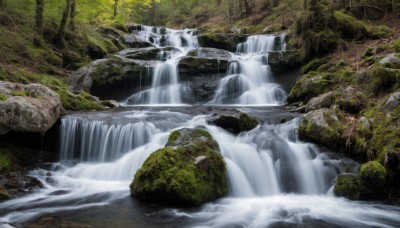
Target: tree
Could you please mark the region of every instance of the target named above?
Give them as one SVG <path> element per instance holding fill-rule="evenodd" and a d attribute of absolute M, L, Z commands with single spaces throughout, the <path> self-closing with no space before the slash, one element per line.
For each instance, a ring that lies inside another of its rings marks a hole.
<path fill-rule="evenodd" d="M 116 17 L 118 12 L 118 4 L 119 0 L 114 0 L 114 17 Z"/>
<path fill-rule="evenodd" d="M 69 28 L 73 31 L 75 30 L 75 22 L 76 6 L 76 1 L 78 0 L 71 0 L 70 16 Z"/>
<path fill-rule="evenodd" d="M 34 44 L 38 46 L 42 45 L 41 44 L 43 29 L 43 16 L 44 4 L 44 0 L 36 0 L 36 10 L 35 25 Z"/>
<path fill-rule="evenodd" d="M 65 41 L 64 37 L 65 29 L 70 11 L 71 4 L 71 0 L 66 0 L 66 3 L 62 17 L 57 34 L 55 38 L 54 43 L 62 47 L 65 47 Z"/>

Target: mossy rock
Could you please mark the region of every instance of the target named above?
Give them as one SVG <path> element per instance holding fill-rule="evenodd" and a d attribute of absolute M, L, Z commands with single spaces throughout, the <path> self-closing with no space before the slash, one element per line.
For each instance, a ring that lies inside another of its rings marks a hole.
<path fill-rule="evenodd" d="M 323 93 L 329 88 L 332 83 L 329 77 L 326 77 L 329 75 L 323 75 L 319 76 L 315 75 L 304 75 L 299 79 L 291 90 L 287 98 L 288 103 L 292 103 L 298 101 L 304 101 L 308 102 L 311 98 L 315 97 Z"/>
<path fill-rule="evenodd" d="M 393 43 L 393 48 L 395 52 L 400 53 L 400 40 L 395 40 Z"/>
<path fill-rule="evenodd" d="M 360 112 L 363 108 L 364 109 L 367 102 L 365 95 L 351 86 L 349 86 L 349 87 L 337 89 L 334 94 L 335 100 L 335 104 L 337 104 L 341 110 L 343 110 L 347 112 L 355 114 Z"/>
<path fill-rule="evenodd" d="M 222 157 L 217 151 L 219 148 L 217 143 L 206 130 L 198 128 L 192 129 L 184 128 L 171 133 L 166 147 L 155 151 L 144 163 L 142 167 L 138 170 L 130 187 L 132 195 L 143 201 L 155 202 L 169 205 L 180 206 L 190 206 L 199 205 L 216 199 L 224 196 L 228 193 L 226 165 Z"/>
<path fill-rule="evenodd" d="M 334 187 L 334 191 L 335 195 L 348 198 L 348 199 L 355 200 L 359 200 L 360 196 L 360 191 L 361 185 L 359 177 L 357 174 L 341 174 L 336 178 L 336 183 Z"/>
<path fill-rule="evenodd" d="M 382 192 L 386 184 L 386 173 L 387 175 L 385 168 L 377 161 L 371 161 L 362 165 L 360 169 L 360 179 L 363 185 L 371 190 L 375 192 Z"/>
<path fill-rule="evenodd" d="M 337 24 L 337 29 L 342 32 L 341 33 L 342 38 L 348 39 L 352 39 L 361 40 L 369 37 L 369 33 L 364 23 L 361 21 L 351 16 L 340 11 L 335 11 L 334 14 Z"/>
<path fill-rule="evenodd" d="M 343 135 L 345 128 L 344 124 L 340 120 L 337 114 L 331 110 L 325 108 L 314 111 L 307 113 L 298 129 L 299 137 L 302 139 L 309 140 L 335 150 L 343 148 L 345 143 L 344 140 Z"/>
<path fill-rule="evenodd" d="M 2 149 L 0 149 L 0 172 L 4 172 L 5 171 L 10 170 L 13 164 L 13 158 L 10 153 L 2 151 Z"/>
<path fill-rule="evenodd" d="M 254 117 L 250 116 L 245 113 L 236 110 L 232 113 L 222 114 L 215 113 L 207 119 L 207 123 L 213 124 L 222 128 L 232 133 L 237 134 L 241 132 L 249 131 L 255 128 L 259 125 L 259 121 Z"/>
<path fill-rule="evenodd" d="M 86 92 L 82 92 L 78 94 L 74 94 L 69 91 L 65 88 L 60 88 L 54 92 L 58 93 L 60 96 L 60 98 L 63 104 L 63 107 L 67 110 L 75 111 L 84 110 L 99 110 L 104 108 L 100 101 L 88 93 Z"/>
<path fill-rule="evenodd" d="M 385 68 L 379 65 L 378 65 L 373 68 L 371 72 L 372 80 L 371 86 L 372 92 L 376 95 L 383 93 L 394 91 L 400 88 L 400 70 Z"/>

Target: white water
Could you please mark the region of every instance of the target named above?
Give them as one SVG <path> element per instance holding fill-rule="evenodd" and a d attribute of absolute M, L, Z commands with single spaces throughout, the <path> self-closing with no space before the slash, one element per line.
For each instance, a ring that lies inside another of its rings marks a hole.
<path fill-rule="evenodd" d="M 124 154 L 124 148 L 115 143 L 106 151 L 119 158 L 106 162 L 102 161 L 103 157 L 95 155 L 100 160 L 96 162 L 84 162 L 68 167 L 61 163 L 53 164 L 50 168 L 31 171 L 31 175 L 42 181 L 46 188 L 25 197 L 8 201 L 0 205 L 1 218 L 0 222 L 19 224 L 27 220 L 50 213 L 72 210 L 78 210 L 90 207 L 109 204 L 129 195 L 129 186 L 136 172 L 151 153 L 165 145 L 170 131 L 175 127 L 168 124 L 176 116 L 176 122 L 182 122 L 181 127 L 205 126 L 218 142 L 227 165 L 229 189 L 229 197 L 206 205 L 197 212 L 187 212 L 183 210 L 167 210 L 169 216 L 185 218 L 193 225 L 217 227 L 240 225 L 248 227 L 263 227 L 279 222 L 298 224 L 306 220 L 320 220 L 330 224 L 348 226 L 375 225 L 382 226 L 400 223 L 400 208 L 382 205 L 364 204 L 330 196 L 329 192 L 339 169 L 340 160 L 331 159 L 325 153 L 319 153 L 315 145 L 298 141 L 295 130 L 298 124 L 299 118 L 280 125 L 261 125 L 250 132 L 235 136 L 215 126 L 208 125 L 205 120 L 206 116 L 201 115 L 190 118 L 185 114 L 164 112 L 166 122 L 157 117 L 158 113 L 136 111 L 123 114 L 124 118 L 129 119 L 132 123 L 125 123 L 115 129 L 129 128 L 143 122 L 143 118 L 154 119 L 148 139 L 131 146 L 135 148 Z M 92 133 L 84 135 L 85 141 L 102 140 L 96 132 L 103 133 L 112 132 L 109 124 L 95 120 L 91 123 L 80 123 L 81 128 Z M 63 132 L 71 134 L 77 126 L 67 128 L 77 119 L 74 115 L 63 120 Z M 85 148 L 83 142 L 63 138 L 73 145 Z M 114 134 L 110 139 L 122 141 L 127 137 L 123 134 Z M 86 160 L 87 154 L 82 153 L 80 159 Z M 132 139 L 138 136 L 135 130 Z M 93 145 L 102 142 L 96 141 Z M 47 175 L 50 170 L 51 176 Z"/>
<path fill-rule="evenodd" d="M 179 77 L 178 68 L 179 58 L 186 55 L 188 51 L 197 48 L 198 46 L 197 36 L 195 34 L 195 30 L 191 29 L 178 30 L 168 29 L 160 27 L 142 26 L 142 30 L 137 34 L 142 38 L 152 43 L 157 47 L 172 47 L 176 49 L 169 53 L 161 52 L 157 55 L 162 59 L 166 58 L 166 61 L 157 63 L 153 71 L 152 80 L 152 84 L 150 88 L 134 94 L 128 98 L 122 103 L 126 105 L 145 104 L 155 105 L 160 104 L 169 104 L 171 105 L 182 104 L 181 94 L 183 94 L 186 88 L 179 81 Z"/>
<path fill-rule="evenodd" d="M 232 56 L 234 60 L 229 63 L 227 74 L 219 83 L 213 100 L 208 103 L 211 104 L 230 104 L 253 105 L 280 105 L 285 103 L 286 94 L 280 86 L 274 82 L 272 73 L 269 65 L 268 64 L 268 53 L 272 51 L 286 51 L 285 34 L 278 37 L 271 35 L 258 35 L 248 37 L 246 42 L 238 45 L 237 50 L 237 54 Z M 278 39 L 278 48 L 274 48 Z"/>

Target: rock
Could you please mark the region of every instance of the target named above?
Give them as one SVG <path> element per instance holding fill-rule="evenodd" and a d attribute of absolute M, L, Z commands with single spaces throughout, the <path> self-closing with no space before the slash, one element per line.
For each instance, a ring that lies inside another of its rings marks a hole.
<path fill-rule="evenodd" d="M 268 53 L 268 61 L 265 61 L 271 68 L 275 74 L 275 75 L 282 74 L 292 71 L 297 70 L 301 65 L 301 60 L 300 55 L 298 50 L 288 50 L 283 52 L 281 51 L 273 51 Z"/>
<path fill-rule="evenodd" d="M 120 106 L 120 105 L 117 101 L 113 100 L 104 100 L 106 101 L 102 101 L 101 104 L 106 107 L 111 108 L 119 108 Z"/>
<path fill-rule="evenodd" d="M 312 98 L 317 96 L 323 93 L 331 83 L 330 81 L 321 76 L 309 77 L 305 75 L 298 80 L 295 85 L 291 90 L 287 98 L 288 103 L 292 103 L 298 101 L 308 101 Z"/>
<path fill-rule="evenodd" d="M 359 174 L 360 176 L 360 180 L 362 184 L 366 188 L 363 193 L 362 196 L 363 199 L 372 199 L 379 198 L 383 194 L 386 183 L 386 173 L 387 175 L 385 168 L 377 161 L 371 161 L 366 163 L 361 166 Z"/>
<path fill-rule="evenodd" d="M 218 152 L 219 148 L 218 144 L 207 131 L 199 128 L 192 129 L 185 128 L 174 131 L 170 135 L 166 147 L 156 151 L 145 161 L 143 165 L 137 172 L 131 185 L 131 194 L 141 200 L 166 204 L 170 205 L 187 206 L 199 205 L 219 198 L 227 194 L 228 190 L 226 175 L 226 165 L 222 157 Z"/>
<path fill-rule="evenodd" d="M 341 88 L 335 91 L 335 104 L 337 104 L 341 110 L 343 110 L 347 112 L 355 114 L 357 113 L 364 108 L 367 102 L 365 98 L 364 94 L 349 86 L 345 88 Z"/>
<path fill-rule="evenodd" d="M 125 25 L 129 32 L 131 33 L 135 31 L 141 31 L 142 29 L 142 25 L 133 23 L 129 23 Z"/>
<path fill-rule="evenodd" d="M 229 60 L 227 59 L 201 58 L 203 57 L 193 57 L 187 56 L 189 57 L 182 57 L 179 62 L 178 66 L 180 75 L 181 74 L 200 74 L 204 73 L 211 74 L 225 73 L 228 67 L 228 64 Z"/>
<path fill-rule="evenodd" d="M 134 34 L 126 34 L 122 36 L 122 38 L 123 42 L 129 46 L 129 47 L 134 48 L 155 47 L 154 46 L 154 45 L 148 41 L 143 39 L 140 37 Z"/>
<path fill-rule="evenodd" d="M 334 100 L 334 93 L 332 92 L 327 92 L 329 93 L 325 93 L 317 97 L 312 98 L 307 104 L 306 108 L 306 112 L 312 111 L 313 110 L 317 110 L 323 108 L 330 108 Z"/>
<path fill-rule="evenodd" d="M 198 36 L 198 41 L 201 47 L 207 47 L 221 49 L 233 52 L 235 51 L 237 44 L 241 43 L 246 41 L 247 37 L 245 35 L 229 34 L 218 34 L 206 33 Z"/>
<path fill-rule="evenodd" d="M 32 132 L 43 133 L 50 129 L 57 120 L 59 118 L 62 105 L 59 95 L 44 85 L 38 84 L 31 84 L 25 85 L 16 83 L 4 82 L 0 82 L 0 93 L 10 97 L 2 102 L 0 99 L 0 128 L 3 133 L 8 131 L 23 132 Z"/>
<path fill-rule="evenodd" d="M 336 183 L 334 187 L 334 191 L 335 195 L 348 198 L 348 199 L 355 200 L 359 200 L 360 198 L 360 188 L 361 186 L 359 176 L 356 174 L 341 174 L 336 178 Z"/>
<path fill-rule="evenodd" d="M 130 59 L 149 60 L 166 60 L 168 56 L 181 52 L 179 51 L 181 50 L 170 47 L 162 48 L 152 47 L 148 47 L 146 48 L 134 48 L 126 49 L 118 53 L 119 56 Z"/>
<path fill-rule="evenodd" d="M 76 93 L 83 91 L 91 92 L 94 96 L 98 96 L 103 99 L 120 99 L 125 98 L 135 90 L 140 87 L 141 79 L 145 79 L 145 77 L 149 75 L 149 68 L 154 67 L 157 62 L 155 61 L 133 60 L 115 55 L 107 56 L 107 59 L 96 60 L 88 65 L 81 68 L 72 74 L 68 79 L 68 84 L 70 85 L 70 89 Z M 130 85 L 132 86 L 127 88 L 126 85 Z"/>
<path fill-rule="evenodd" d="M 250 116 L 245 113 L 239 111 L 235 111 L 234 113 L 225 114 L 221 114 L 215 113 L 207 119 L 208 124 L 213 124 L 222 128 L 234 134 L 237 134 L 241 132 L 248 131 L 249 131 L 253 129 L 259 125 L 259 121 L 255 118 Z"/>
<path fill-rule="evenodd" d="M 213 48 L 197 48 L 199 49 L 189 51 L 187 54 L 187 56 L 197 57 L 206 58 L 226 59 L 231 59 L 232 55 L 230 52 L 224 50 Z"/>
<path fill-rule="evenodd" d="M 391 111 L 399 107 L 400 103 L 400 92 L 398 92 L 390 94 L 389 98 L 382 102 L 380 106 L 380 108 L 386 111 Z"/>
<path fill-rule="evenodd" d="M 342 135 L 345 128 L 341 122 L 336 114 L 331 110 L 323 108 L 318 110 L 312 111 L 306 114 L 301 124 L 298 129 L 299 137 L 302 139 L 306 139 L 326 146 L 330 148 L 337 149 L 341 149 L 344 143 L 343 142 Z"/>
<path fill-rule="evenodd" d="M 380 59 L 379 63 L 387 67 L 392 68 L 399 69 L 400 67 L 400 58 L 394 53 L 393 53 L 386 56 L 381 60 Z"/>

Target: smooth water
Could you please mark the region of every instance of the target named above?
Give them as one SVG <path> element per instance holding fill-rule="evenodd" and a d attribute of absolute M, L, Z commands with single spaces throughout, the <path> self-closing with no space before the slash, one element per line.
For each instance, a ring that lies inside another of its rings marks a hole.
<path fill-rule="evenodd" d="M 72 211 L 86 211 L 91 207 L 95 217 L 101 217 L 103 213 L 116 213 L 124 226 L 130 226 L 137 222 L 141 221 L 140 217 L 132 218 L 126 210 L 126 206 L 136 213 L 141 213 L 145 206 L 130 201 L 129 186 L 136 172 L 151 153 L 165 145 L 170 131 L 177 128 L 204 126 L 218 142 L 227 165 L 229 189 L 229 196 L 199 208 L 187 209 L 179 209 L 159 207 L 151 209 L 150 215 L 159 218 L 154 220 L 143 218 L 146 222 L 145 226 L 163 227 L 164 221 L 173 226 L 250 227 L 262 227 L 286 224 L 310 224 L 315 227 L 324 224 L 339 226 L 371 226 L 388 227 L 400 224 L 400 207 L 361 202 L 354 202 L 332 196 L 331 188 L 338 173 L 356 167 L 355 163 L 334 157 L 322 152 L 312 144 L 299 141 L 295 132 L 300 119 L 296 118 L 283 124 L 262 124 L 252 131 L 235 136 L 224 130 L 206 123 L 207 115 L 199 115 L 194 113 L 207 111 L 206 108 L 185 113 L 176 108 L 171 111 L 155 111 L 151 110 L 95 113 L 69 116 L 62 118 L 62 137 L 63 145 L 69 144 L 69 150 L 63 148 L 63 158 L 60 163 L 50 164 L 41 169 L 33 170 L 30 174 L 43 182 L 45 188 L 25 197 L 8 201 L 0 205 L 1 222 L 16 225 L 31 223 L 33 219 L 53 215 L 63 216 L 70 211 L 69 218 L 73 220 L 80 214 Z M 97 143 L 109 148 L 98 151 L 94 149 Z M 86 219 L 84 224 L 96 224 L 97 219 Z M 128 136 L 132 138 L 132 143 L 122 147 Z M 267 113 L 269 109 L 265 108 L 254 111 L 260 113 Z M 102 227 L 114 225 L 112 219 L 107 224 Z M 115 205 L 112 210 L 106 205 Z M 78 147 L 81 153 L 74 153 Z M 81 132 L 72 137 L 73 132 Z M 70 163 L 71 159 L 75 159 L 75 163 Z M 107 157 L 102 156 L 104 150 Z"/>

